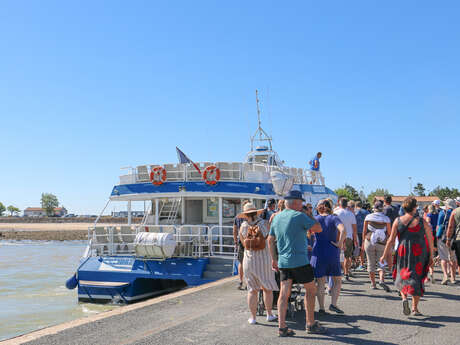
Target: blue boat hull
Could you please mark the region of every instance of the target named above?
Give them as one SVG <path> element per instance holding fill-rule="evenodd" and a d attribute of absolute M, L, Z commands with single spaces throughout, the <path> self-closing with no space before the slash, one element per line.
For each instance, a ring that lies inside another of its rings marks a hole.
<path fill-rule="evenodd" d="M 130 303 L 190 286 L 200 285 L 212 281 L 201 277 L 210 259 L 204 258 L 195 259 L 191 258 L 172 258 L 160 261 L 156 260 L 144 260 L 136 257 L 116 256 L 105 256 L 103 257 L 92 257 L 83 262 L 77 272 L 78 282 L 78 300 L 84 302 L 117 302 Z"/>

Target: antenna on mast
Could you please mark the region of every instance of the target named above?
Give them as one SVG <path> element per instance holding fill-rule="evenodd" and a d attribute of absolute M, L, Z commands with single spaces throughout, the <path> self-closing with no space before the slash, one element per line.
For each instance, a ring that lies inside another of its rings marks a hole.
<path fill-rule="evenodd" d="M 271 152 L 272 148 L 271 142 L 272 138 L 263 130 L 261 126 L 260 111 L 259 104 L 258 91 L 256 88 L 256 101 L 258 120 L 258 127 L 255 133 L 251 138 L 251 151 L 255 150 L 254 149 L 254 140 L 256 140 L 260 142 L 267 141 Z M 259 138 L 257 140 L 256 138 L 257 134 Z"/>
<path fill-rule="evenodd" d="M 256 88 L 256 101 L 257 109 L 258 121 L 258 125 L 259 139 L 261 139 L 261 124 L 260 115 L 259 100 L 258 95 L 258 91 Z"/>

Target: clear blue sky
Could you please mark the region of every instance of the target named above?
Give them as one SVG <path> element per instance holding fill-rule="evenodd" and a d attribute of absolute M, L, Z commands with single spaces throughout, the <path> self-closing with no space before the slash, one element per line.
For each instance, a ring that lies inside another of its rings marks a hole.
<path fill-rule="evenodd" d="M 240 161 L 249 148 L 249 137 L 256 128 L 255 89 L 260 89 L 263 125 L 273 135 L 275 149 L 289 165 L 303 167 L 316 151 L 323 151 L 322 168 L 328 186 L 335 188 L 348 183 L 367 192 L 383 186 L 395 195 L 408 193 L 408 176 L 430 189 L 439 185 L 459 188 L 460 108 L 460 3 L 456 1 L 287 1 L 88 1 L 0 1 L 0 29 L 2 33 L 0 61 L 0 127 L 1 163 L 0 202 L 22 208 L 39 205 L 41 192 L 53 192 L 72 213 L 96 213 L 102 208 L 124 165 L 176 162 L 176 144 L 195 161 Z"/>

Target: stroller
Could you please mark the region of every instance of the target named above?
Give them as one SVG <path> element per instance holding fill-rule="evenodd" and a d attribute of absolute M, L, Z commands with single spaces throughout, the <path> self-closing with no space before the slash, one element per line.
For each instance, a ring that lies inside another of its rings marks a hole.
<path fill-rule="evenodd" d="M 293 283 L 288 301 L 287 310 L 287 318 L 295 321 L 295 315 L 296 311 L 300 311 L 305 310 L 304 301 L 304 293 L 302 293 L 302 285 L 294 282 Z M 261 316 L 264 315 L 265 307 L 263 296 L 263 292 L 261 289 L 259 292 L 257 310 L 257 315 Z M 277 309 L 277 303 L 279 296 L 279 291 L 273 291 L 273 309 Z M 275 279 L 279 289 L 280 285 L 280 276 L 279 272 L 275 272 Z"/>

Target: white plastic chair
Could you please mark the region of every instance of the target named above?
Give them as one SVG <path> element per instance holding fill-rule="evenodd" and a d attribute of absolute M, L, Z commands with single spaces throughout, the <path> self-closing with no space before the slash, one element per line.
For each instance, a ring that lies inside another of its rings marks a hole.
<path fill-rule="evenodd" d="M 143 166 L 137 166 L 137 180 L 142 182 L 151 180 L 150 179 L 150 175 L 148 169 L 146 165 L 141 165 Z"/>

